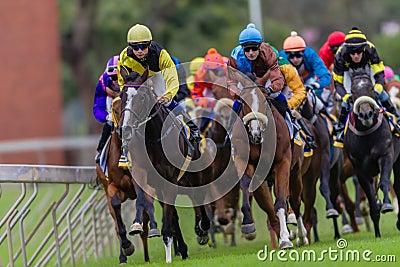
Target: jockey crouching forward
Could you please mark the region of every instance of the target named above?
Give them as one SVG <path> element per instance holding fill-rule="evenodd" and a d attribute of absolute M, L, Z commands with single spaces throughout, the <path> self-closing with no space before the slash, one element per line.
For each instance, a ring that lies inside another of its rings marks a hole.
<path fill-rule="evenodd" d="M 285 83 L 284 87 L 282 91 L 287 98 L 288 105 L 296 119 L 296 121 L 305 134 L 305 148 L 308 150 L 317 148 L 317 145 L 315 141 L 313 136 L 304 120 L 301 116 L 296 110 L 304 100 L 306 96 L 306 90 L 302 81 L 300 78 L 296 69 L 289 61 L 279 56 L 278 51 L 272 45 L 271 47 L 276 54 L 278 61 L 279 68 L 284 76 Z M 290 95 L 290 97 L 287 96 Z"/>
<path fill-rule="evenodd" d="M 339 132 L 334 146 L 343 147 L 344 131 L 345 121 L 350 110 L 349 101 L 351 98 L 351 87 L 349 73 L 349 69 L 357 70 L 360 69 L 369 69 L 371 73 L 371 80 L 375 83 L 374 88 L 378 99 L 388 112 L 393 113 L 398 119 L 399 115 L 391 101 L 388 94 L 383 89 L 385 84 L 384 75 L 384 66 L 383 62 L 380 58 L 375 47 L 371 42 L 367 41 L 366 35 L 354 26 L 345 37 L 345 43 L 339 49 L 335 56 L 333 74 L 336 91 L 342 98 L 342 105 L 339 115 L 337 131 Z M 400 132 L 397 125 L 396 131 Z"/>
<path fill-rule="evenodd" d="M 128 45 L 120 54 L 120 58 L 118 64 L 118 82 L 121 89 L 124 87 L 125 81 L 121 73 L 121 69 L 125 73 L 136 72 L 142 74 L 148 68 L 150 77 L 160 71 L 166 84 L 166 92 L 162 95 L 158 97 L 157 102 L 164 105 L 176 115 L 182 115 L 184 121 L 190 129 L 190 141 L 195 142 L 201 141 L 198 131 L 197 125 L 191 119 L 181 106 L 176 103 L 173 99 L 179 89 L 179 83 L 177 71 L 174 63 L 167 51 L 160 45 L 152 40 L 152 34 L 148 27 L 138 24 L 130 28 L 127 34 L 127 41 Z M 122 154 L 119 163 L 119 167 L 127 167 L 131 165 L 128 156 L 128 145 L 130 140 L 123 140 L 122 145 Z"/>
<path fill-rule="evenodd" d="M 191 92 L 191 96 L 195 105 L 202 108 L 202 112 L 201 116 L 199 120 L 199 124 L 200 132 L 204 133 L 209 123 L 213 117 L 213 110 L 215 103 L 215 97 L 212 90 L 212 87 L 215 81 L 218 77 L 222 77 L 226 75 L 227 67 L 226 63 L 224 62 L 223 57 L 215 48 L 210 48 L 204 58 L 203 62 L 197 70 L 194 76 L 193 84 L 193 88 Z"/>
<path fill-rule="evenodd" d="M 95 158 L 95 162 L 98 163 L 100 162 L 100 156 L 103 149 L 108 139 L 111 134 L 113 126 L 113 122 L 111 112 L 111 107 L 112 99 L 118 96 L 120 91 L 117 80 L 117 74 L 118 56 L 113 56 L 108 60 L 107 64 L 106 69 L 99 79 L 96 89 L 94 98 L 94 102 L 92 111 L 94 116 L 96 120 L 104 124 L 102 132 L 97 148 L 97 154 Z"/>

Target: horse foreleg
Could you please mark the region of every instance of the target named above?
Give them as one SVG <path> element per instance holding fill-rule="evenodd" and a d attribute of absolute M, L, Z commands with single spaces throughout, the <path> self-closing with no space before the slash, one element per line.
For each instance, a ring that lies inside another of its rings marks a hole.
<path fill-rule="evenodd" d="M 114 219 L 115 223 L 116 231 L 118 235 L 120 240 L 121 250 L 119 250 L 123 253 L 119 256 L 120 263 L 126 263 L 127 258 L 125 257 L 131 255 L 134 253 L 135 249 L 134 245 L 128 240 L 126 234 L 127 234 L 125 226 L 122 220 L 121 211 L 121 201 L 117 195 L 116 193 L 109 198 L 108 206 L 111 214 Z M 111 186 L 107 187 L 110 191 Z"/>
<path fill-rule="evenodd" d="M 338 211 L 334 208 L 333 202 L 332 204 L 330 193 L 331 194 L 329 185 L 330 175 L 330 162 L 329 147 L 328 149 L 328 153 L 323 153 L 323 154 L 321 158 L 321 168 L 320 185 L 319 189 L 325 200 L 326 204 L 326 218 L 335 218 L 339 216 L 339 215 Z"/>
<path fill-rule="evenodd" d="M 307 233 L 307 237 L 309 241 L 310 243 L 311 241 L 311 229 L 313 225 L 313 216 L 314 218 L 313 209 L 316 197 L 316 178 L 314 178 L 313 173 L 312 171 L 308 171 L 303 177 L 302 182 L 303 180 L 303 185 L 302 198 L 304 203 L 304 207 L 303 222 L 305 226 Z M 315 238 L 315 233 L 314 236 Z"/>
<path fill-rule="evenodd" d="M 381 208 L 381 212 L 384 213 L 393 211 L 393 207 L 390 200 L 389 193 L 390 180 L 391 172 L 393 167 L 393 163 L 392 161 L 387 159 L 388 158 L 381 158 L 380 160 L 379 158 L 380 171 L 380 175 L 379 188 L 382 190 L 383 194 L 383 204 Z"/>
<path fill-rule="evenodd" d="M 380 220 L 380 209 L 377 202 L 377 196 L 374 189 L 372 176 L 370 180 L 369 181 L 367 177 L 357 177 L 359 178 L 359 182 L 365 193 L 369 203 L 370 207 L 370 215 L 371 219 L 373 222 L 375 234 L 375 237 L 381 237 L 379 222 Z"/>
<path fill-rule="evenodd" d="M 144 191 L 141 187 L 137 186 L 135 186 L 135 190 L 137 195 L 136 203 L 136 215 L 134 220 L 131 226 L 130 227 L 129 235 L 133 235 L 142 233 L 143 231 L 143 223 L 142 218 L 147 202 L 146 196 Z"/>
<path fill-rule="evenodd" d="M 210 227 L 207 215 L 205 212 L 204 206 L 198 206 L 200 207 L 195 207 L 195 227 L 194 229 L 197 236 L 197 240 L 200 245 L 204 245 L 208 243 L 209 239 L 208 234 L 208 228 L 207 230 L 206 230 L 202 228 L 207 226 L 207 225 L 202 225 L 202 222 L 203 220 L 208 221 L 208 227 L 209 228 Z M 205 214 L 206 219 L 203 218 L 203 211 Z"/>
<path fill-rule="evenodd" d="M 394 180 L 393 187 L 394 190 L 396 195 L 397 201 L 398 206 L 400 206 L 400 156 L 399 156 L 393 167 Z M 397 221 L 396 226 L 399 231 L 400 231 L 400 213 L 397 213 Z"/>
<path fill-rule="evenodd" d="M 176 239 L 176 242 L 179 253 L 181 256 L 183 260 L 184 260 L 188 258 L 188 248 L 185 242 L 184 241 L 182 233 L 180 228 L 179 221 L 179 217 L 177 211 L 175 207 L 173 207 L 174 211 L 173 212 L 173 217 L 172 222 L 173 220 L 174 234 L 174 243 Z"/>
<path fill-rule="evenodd" d="M 249 187 L 251 181 L 251 177 L 246 174 L 244 174 L 241 179 L 240 182 L 240 187 L 242 191 L 242 205 L 241 210 L 243 214 L 243 219 L 241 229 L 242 234 L 243 234 L 246 239 L 251 240 L 255 238 L 256 234 L 256 230 L 251 214 L 250 196 Z"/>
<path fill-rule="evenodd" d="M 149 221 L 149 217 L 147 213 L 145 213 L 147 212 L 143 213 L 143 219 L 142 217 L 144 228 L 143 226 L 143 231 L 140 235 L 142 241 L 144 253 L 144 258 L 145 262 L 149 262 L 150 261 L 149 256 L 148 245 L 149 229 L 148 225 Z"/>

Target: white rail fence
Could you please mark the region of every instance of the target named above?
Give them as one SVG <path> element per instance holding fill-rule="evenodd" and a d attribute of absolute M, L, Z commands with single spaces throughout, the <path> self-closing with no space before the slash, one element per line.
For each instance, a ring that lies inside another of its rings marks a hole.
<path fill-rule="evenodd" d="M 102 257 L 116 256 L 119 252 L 119 246 L 114 227 L 114 223 L 109 213 L 104 191 L 89 190 L 88 186 L 96 176 L 94 167 L 70 166 L 26 165 L 0 164 L 0 266 L 49 266 L 68 264 L 76 266 L 78 260 L 86 264 L 89 258 L 93 258 L 97 261 Z M 133 206 L 133 201 L 126 204 Z M 129 209 L 131 215 L 133 210 Z"/>

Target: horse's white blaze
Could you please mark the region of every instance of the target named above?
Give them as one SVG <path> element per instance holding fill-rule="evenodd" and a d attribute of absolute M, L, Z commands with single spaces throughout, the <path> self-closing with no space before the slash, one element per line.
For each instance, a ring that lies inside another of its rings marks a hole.
<path fill-rule="evenodd" d="M 166 255 L 166 263 L 171 263 L 172 261 L 172 245 L 173 239 L 170 237 L 167 238 L 167 243 L 164 242 L 165 249 Z"/>
<path fill-rule="evenodd" d="M 277 212 L 277 216 L 279 220 L 280 226 L 280 235 L 279 242 L 280 244 L 284 241 L 290 242 L 289 237 L 289 232 L 287 228 L 286 221 L 285 210 L 282 208 L 280 208 Z"/>
<path fill-rule="evenodd" d="M 133 87 L 128 87 L 127 92 L 127 100 L 125 108 L 126 107 L 130 107 L 132 103 L 132 100 L 133 96 L 137 94 L 137 90 Z M 123 125 L 121 126 L 127 126 L 129 122 L 130 118 L 130 112 L 126 110 L 124 116 Z"/>
<path fill-rule="evenodd" d="M 252 111 L 259 111 L 259 100 L 257 95 L 256 90 L 252 90 L 251 92 L 252 100 L 251 107 Z"/>

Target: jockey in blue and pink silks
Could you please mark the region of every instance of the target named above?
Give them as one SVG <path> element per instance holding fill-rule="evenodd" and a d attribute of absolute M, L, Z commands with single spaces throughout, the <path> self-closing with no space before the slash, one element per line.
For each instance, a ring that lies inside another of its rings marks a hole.
<path fill-rule="evenodd" d="M 95 119 L 101 123 L 104 123 L 102 133 L 97 149 L 97 154 L 95 158 L 96 163 L 98 163 L 100 159 L 100 155 L 112 131 L 113 123 L 111 112 L 112 99 L 119 95 L 120 89 L 118 83 L 117 71 L 118 61 L 119 56 L 113 56 L 108 60 L 106 68 L 102 75 L 101 75 L 97 84 L 94 99 L 93 109 L 92 109 Z"/>

